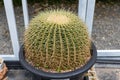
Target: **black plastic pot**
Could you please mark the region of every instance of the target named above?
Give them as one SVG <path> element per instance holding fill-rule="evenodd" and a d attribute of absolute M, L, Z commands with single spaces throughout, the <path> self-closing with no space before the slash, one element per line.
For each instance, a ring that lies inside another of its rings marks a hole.
<path fill-rule="evenodd" d="M 91 47 L 92 45 L 91 55 L 92 55 L 91 59 L 86 63 L 88 64 L 86 64 L 82 67 L 73 71 L 62 73 L 54 73 L 46 72 L 42 70 L 39 70 L 30 65 L 25 59 L 24 55 L 23 44 L 21 47 L 19 52 L 19 56 L 20 62 L 23 66 L 24 67 L 35 75 L 36 80 L 43 80 L 58 79 L 65 79 L 69 78 L 71 80 L 81 80 L 82 76 L 83 78 L 84 73 L 86 73 L 93 65 L 96 61 L 97 53 L 95 45 L 92 43 Z"/>

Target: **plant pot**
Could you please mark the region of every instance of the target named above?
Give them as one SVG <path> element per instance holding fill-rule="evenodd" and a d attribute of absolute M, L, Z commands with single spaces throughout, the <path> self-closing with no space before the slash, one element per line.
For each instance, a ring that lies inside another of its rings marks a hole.
<path fill-rule="evenodd" d="M 3 68 L 4 66 L 4 61 L 1 57 L 0 59 L 0 72 Z"/>
<path fill-rule="evenodd" d="M 8 70 L 5 63 L 4 62 L 4 61 L 1 57 L 0 60 L 0 80 L 4 80 L 6 74 Z M 6 78 L 5 80 L 7 80 Z"/>
<path fill-rule="evenodd" d="M 42 70 L 39 69 L 39 70 L 30 65 L 25 59 L 24 52 L 23 44 L 21 47 L 19 53 L 19 58 L 20 62 L 24 68 L 25 68 L 34 74 L 34 75 L 36 79 L 34 80 L 48 80 L 52 79 L 52 80 L 56 79 L 60 80 L 58 79 L 62 80 L 60 79 L 64 80 L 62 79 L 75 80 L 82 80 L 84 73 L 86 73 L 93 65 L 96 61 L 97 53 L 95 45 L 92 43 L 91 47 L 92 47 L 91 51 L 91 55 L 92 55 L 89 61 L 82 67 L 73 71 L 61 73 L 56 73 L 46 72 Z"/>

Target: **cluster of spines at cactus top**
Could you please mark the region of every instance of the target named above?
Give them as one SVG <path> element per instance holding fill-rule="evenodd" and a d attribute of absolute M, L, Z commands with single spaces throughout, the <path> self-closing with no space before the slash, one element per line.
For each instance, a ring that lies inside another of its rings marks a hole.
<path fill-rule="evenodd" d="M 82 67 L 83 65 L 87 63 L 87 62 L 90 58 L 90 41 L 89 36 L 86 25 L 82 22 L 82 20 L 77 17 L 79 16 L 77 16 L 71 12 L 63 10 L 50 10 L 48 11 L 40 12 L 38 15 L 31 20 L 29 25 L 25 32 L 24 38 L 24 42 L 25 54 L 26 59 L 30 64 L 38 69 L 41 69 L 49 72 L 64 72 L 71 71 L 78 68 Z"/>

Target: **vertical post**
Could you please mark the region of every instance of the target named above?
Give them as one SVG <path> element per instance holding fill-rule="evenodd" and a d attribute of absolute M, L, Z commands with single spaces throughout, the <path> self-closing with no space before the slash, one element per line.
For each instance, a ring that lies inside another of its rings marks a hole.
<path fill-rule="evenodd" d="M 78 9 L 78 15 L 85 23 L 86 13 L 86 9 L 87 5 L 86 7 L 87 3 L 87 0 L 79 0 Z M 90 0 L 90 1 L 91 1 L 92 0 Z"/>
<path fill-rule="evenodd" d="M 22 0 L 23 13 L 24 17 L 24 22 L 25 28 L 26 28 L 29 22 L 28 9 L 27 4 L 27 0 Z"/>
<path fill-rule="evenodd" d="M 88 0 L 87 4 L 86 17 L 86 21 L 85 21 L 88 27 L 88 29 L 91 37 L 93 23 L 94 12 L 95 4 L 95 0 Z"/>
<path fill-rule="evenodd" d="M 13 8 L 12 0 L 3 0 L 4 2 L 5 9 L 7 18 L 8 25 L 10 33 L 10 35 L 12 43 L 14 54 L 16 57 L 18 60 L 18 57 L 19 45 L 17 31 L 16 26 L 16 22 Z"/>

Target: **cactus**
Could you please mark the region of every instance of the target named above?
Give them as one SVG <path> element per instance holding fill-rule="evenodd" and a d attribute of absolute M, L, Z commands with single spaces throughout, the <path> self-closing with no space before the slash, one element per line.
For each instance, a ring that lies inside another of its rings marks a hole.
<path fill-rule="evenodd" d="M 41 69 L 49 72 L 64 72 L 71 71 L 80 67 L 87 63 L 91 56 L 90 53 L 90 40 L 88 32 L 86 26 L 76 15 L 71 12 L 63 10 L 52 10 L 48 11 L 45 11 L 40 13 L 30 21 L 29 27 L 26 29 L 24 37 L 24 41 L 25 57 L 28 62 L 33 66 L 38 69 Z"/>

